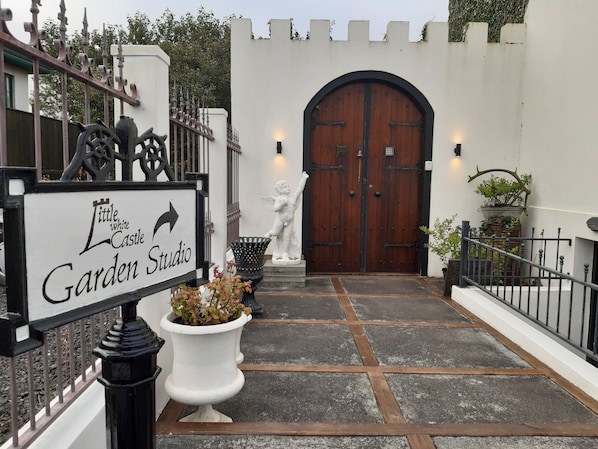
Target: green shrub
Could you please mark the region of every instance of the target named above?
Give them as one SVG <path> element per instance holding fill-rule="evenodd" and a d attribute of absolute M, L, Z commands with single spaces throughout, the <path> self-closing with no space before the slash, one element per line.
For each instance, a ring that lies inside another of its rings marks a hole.
<path fill-rule="evenodd" d="M 429 242 L 425 244 L 425 247 L 430 249 L 430 251 L 438 256 L 446 268 L 448 264 L 449 259 L 460 259 L 461 243 L 461 226 L 453 224 L 456 218 L 456 214 L 451 217 L 442 220 L 437 217 L 432 228 L 422 225 L 419 229 L 430 237 Z"/>

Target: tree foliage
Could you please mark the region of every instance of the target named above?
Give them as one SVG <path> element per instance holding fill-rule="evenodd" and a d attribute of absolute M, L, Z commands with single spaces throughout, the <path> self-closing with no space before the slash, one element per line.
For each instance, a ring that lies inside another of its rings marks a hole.
<path fill-rule="evenodd" d="M 464 41 L 465 37 L 466 25 L 470 22 L 484 22 L 488 23 L 488 42 L 500 42 L 500 28 L 507 23 L 523 23 L 525 11 L 529 0 L 449 0 L 449 41 Z"/>
<path fill-rule="evenodd" d="M 230 18 L 220 21 L 201 7 L 195 15 L 188 13 L 178 19 L 168 8 L 158 20 L 152 21 L 146 14 L 138 12 L 133 16 L 128 16 L 126 28 L 116 25 L 105 25 L 106 33 L 106 45 L 108 49 L 113 44 L 157 45 L 169 55 L 170 59 L 169 75 L 172 94 L 175 86 L 178 92 L 183 91 L 186 97 L 195 98 L 206 107 L 221 107 L 230 111 Z M 62 109 L 61 86 L 60 74 L 54 72 L 43 76 L 40 88 L 41 98 L 41 109 L 44 115 L 52 117 L 60 117 Z M 69 119 L 84 122 L 88 121 L 85 115 L 84 102 L 84 85 L 74 80 L 68 80 L 68 103 Z M 102 63 L 102 32 L 97 30 L 90 31 L 88 54 L 94 61 L 95 77 L 99 78 L 96 66 Z M 68 35 L 68 44 L 71 48 L 70 60 L 75 67 L 82 67 L 77 55 L 82 53 L 84 38 L 78 30 Z M 46 43 L 46 51 L 55 56 L 59 53 L 52 42 L 60 36 L 59 23 L 50 19 L 43 25 L 49 37 Z M 91 121 L 103 116 L 103 95 L 91 88 Z M 108 55 L 106 64 L 118 75 L 118 67 L 112 67 L 112 56 Z M 125 60 L 125 78 L 127 77 Z"/>

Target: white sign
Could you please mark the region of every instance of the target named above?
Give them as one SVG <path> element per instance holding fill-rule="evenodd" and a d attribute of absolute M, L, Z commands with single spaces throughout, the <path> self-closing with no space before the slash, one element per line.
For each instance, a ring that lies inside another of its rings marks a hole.
<path fill-rule="evenodd" d="M 30 321 L 51 317 L 181 276 L 196 270 L 196 191 L 192 189 L 173 189 L 169 190 L 114 190 L 25 194 L 24 201 L 28 309 Z"/>

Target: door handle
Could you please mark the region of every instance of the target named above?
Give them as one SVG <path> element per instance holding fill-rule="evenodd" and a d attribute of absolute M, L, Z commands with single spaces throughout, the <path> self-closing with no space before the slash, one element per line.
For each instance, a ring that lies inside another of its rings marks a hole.
<path fill-rule="evenodd" d="M 354 197 L 356 193 L 355 194 L 355 190 L 354 192 L 353 190 L 349 192 L 349 196 L 352 197 Z"/>
<path fill-rule="evenodd" d="M 377 197 L 380 197 L 381 196 L 381 192 L 379 191 L 377 191 L 373 194 Z"/>

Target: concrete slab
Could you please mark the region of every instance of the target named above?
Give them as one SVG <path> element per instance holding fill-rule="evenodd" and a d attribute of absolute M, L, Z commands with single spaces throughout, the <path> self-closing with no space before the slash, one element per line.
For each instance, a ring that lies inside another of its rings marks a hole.
<path fill-rule="evenodd" d="M 286 291 L 296 293 L 307 294 L 311 293 L 320 294 L 334 294 L 335 290 L 330 277 L 310 277 L 306 278 L 305 287 L 301 288 L 293 287 L 283 287 L 279 286 L 271 287 L 263 287 L 259 283 L 256 295 L 256 299 L 261 292 L 267 292 Z"/>
<path fill-rule="evenodd" d="M 470 321 L 445 302 L 438 299 L 416 298 L 394 298 L 358 297 L 350 296 L 350 300 L 357 315 L 360 320 L 375 321 L 420 322 L 428 322 L 465 323 Z"/>
<path fill-rule="evenodd" d="M 430 296 L 430 292 L 426 289 L 424 285 L 414 278 L 388 277 L 363 277 L 341 277 L 340 281 L 347 293 L 353 295 L 389 295 L 422 296 Z"/>
<path fill-rule="evenodd" d="M 541 376 L 499 376 L 417 375 L 389 374 L 387 379 L 393 393 L 397 398 L 407 422 L 420 423 L 577 423 L 583 424 L 598 423 L 598 417 L 571 396 L 548 379 Z"/>
<path fill-rule="evenodd" d="M 409 445 L 404 437 L 321 437 L 279 436 L 249 435 L 245 436 L 213 435 L 161 435 L 157 437 L 158 448 L 163 449 L 179 449 L 200 448 L 223 449 L 310 449 L 317 448 L 340 449 L 408 449 Z"/>
<path fill-rule="evenodd" d="M 361 373 L 267 372 L 245 372 L 246 383 L 240 393 L 229 400 L 213 407 L 219 411 L 229 416 L 236 422 L 264 422 L 343 423 L 382 423 L 383 419 L 378 409 L 374 395 L 366 374 Z"/>
<path fill-rule="evenodd" d="M 157 446 L 161 449 L 178 449 L 194 447 L 245 449 L 259 448 L 304 449 L 315 447 L 358 449 L 381 448 L 405 449 L 409 447 L 404 437 L 389 437 L 396 429 L 396 424 L 384 422 L 375 399 L 390 394 L 383 382 L 379 382 L 380 368 L 376 366 L 361 367 L 362 362 L 329 277 L 309 277 L 306 289 L 258 290 L 257 296 L 266 306 L 265 322 L 257 317 L 245 327 L 241 344 L 246 359 L 243 366 L 246 382 L 239 395 L 214 406 L 238 423 L 248 423 L 236 428 L 243 432 L 254 423 L 262 423 L 264 435 L 164 435 L 172 432 L 193 433 L 196 429 L 176 424 L 174 414 L 168 415 L 169 423 L 163 423 Z M 384 375 L 408 424 L 431 424 L 428 435 L 445 435 L 452 423 L 470 425 L 490 423 L 489 434 L 502 434 L 505 428 L 499 424 L 528 424 L 542 429 L 551 428 L 553 423 L 588 425 L 580 435 L 587 435 L 587 428 L 598 428 L 598 417 L 564 389 L 542 375 L 521 375 L 516 369 L 529 366 L 477 326 L 462 329 L 445 325 L 471 323 L 441 298 L 433 285 L 420 289 L 421 278 L 344 276 L 346 289 L 354 291 L 348 296 L 360 320 L 371 324 L 360 323 L 372 348 L 383 366 L 413 366 L 412 374 L 388 373 Z M 427 444 L 425 437 L 418 443 L 422 447 L 433 446 L 437 449 L 586 449 L 598 447 L 597 439 L 578 437 L 467 437 L 451 432 L 449 437 L 433 437 L 433 444 Z M 336 423 L 351 423 L 351 429 L 322 436 L 313 437 L 313 423 L 328 423 L 328 427 L 337 427 Z M 295 423 L 294 436 L 268 435 L 269 423 Z M 380 425 L 379 436 L 351 437 L 352 428 L 367 423 Z M 441 374 L 442 369 L 459 368 L 487 368 L 490 375 L 471 375 Z M 574 435 L 575 427 L 553 426 L 563 435 Z M 309 320 L 315 319 L 340 320 L 335 322 L 296 323 L 292 319 Z M 428 366 L 439 371 L 436 375 L 413 374 Z M 376 282 L 388 282 L 394 286 L 377 287 Z M 226 423 L 216 431 L 228 434 Z M 394 291 L 403 282 L 406 289 Z M 321 365 L 334 365 L 334 373 L 326 367 Z M 355 373 L 356 366 L 368 372 Z M 388 321 L 407 323 L 401 327 Z M 507 376 L 501 370 L 505 369 L 512 369 Z M 193 407 L 185 407 L 187 413 L 193 411 Z"/>
<path fill-rule="evenodd" d="M 437 449 L 483 449 L 487 448 L 496 449 L 595 449 L 598 445 L 598 441 L 593 438 L 567 437 L 460 437 L 435 437 L 433 441 Z"/>
<path fill-rule="evenodd" d="M 371 346 L 381 365 L 386 366 L 439 367 L 482 368 L 530 368 L 527 363 L 483 330 L 468 328 L 458 328 L 383 326 L 363 326 Z"/>
<path fill-rule="evenodd" d="M 362 365 L 361 358 L 349 328 L 343 325 L 327 324 L 289 324 L 285 323 L 277 324 L 250 322 L 243 330 L 241 342 L 241 350 L 245 357 L 244 364 L 251 364 L 338 365 Z"/>
<path fill-rule="evenodd" d="M 275 294 L 277 295 L 263 295 L 257 297 L 258 302 L 264 306 L 264 313 L 253 317 L 256 319 L 275 319 L 279 320 L 296 319 L 344 320 L 345 318 L 337 298 L 332 296 L 314 296 Z"/>

